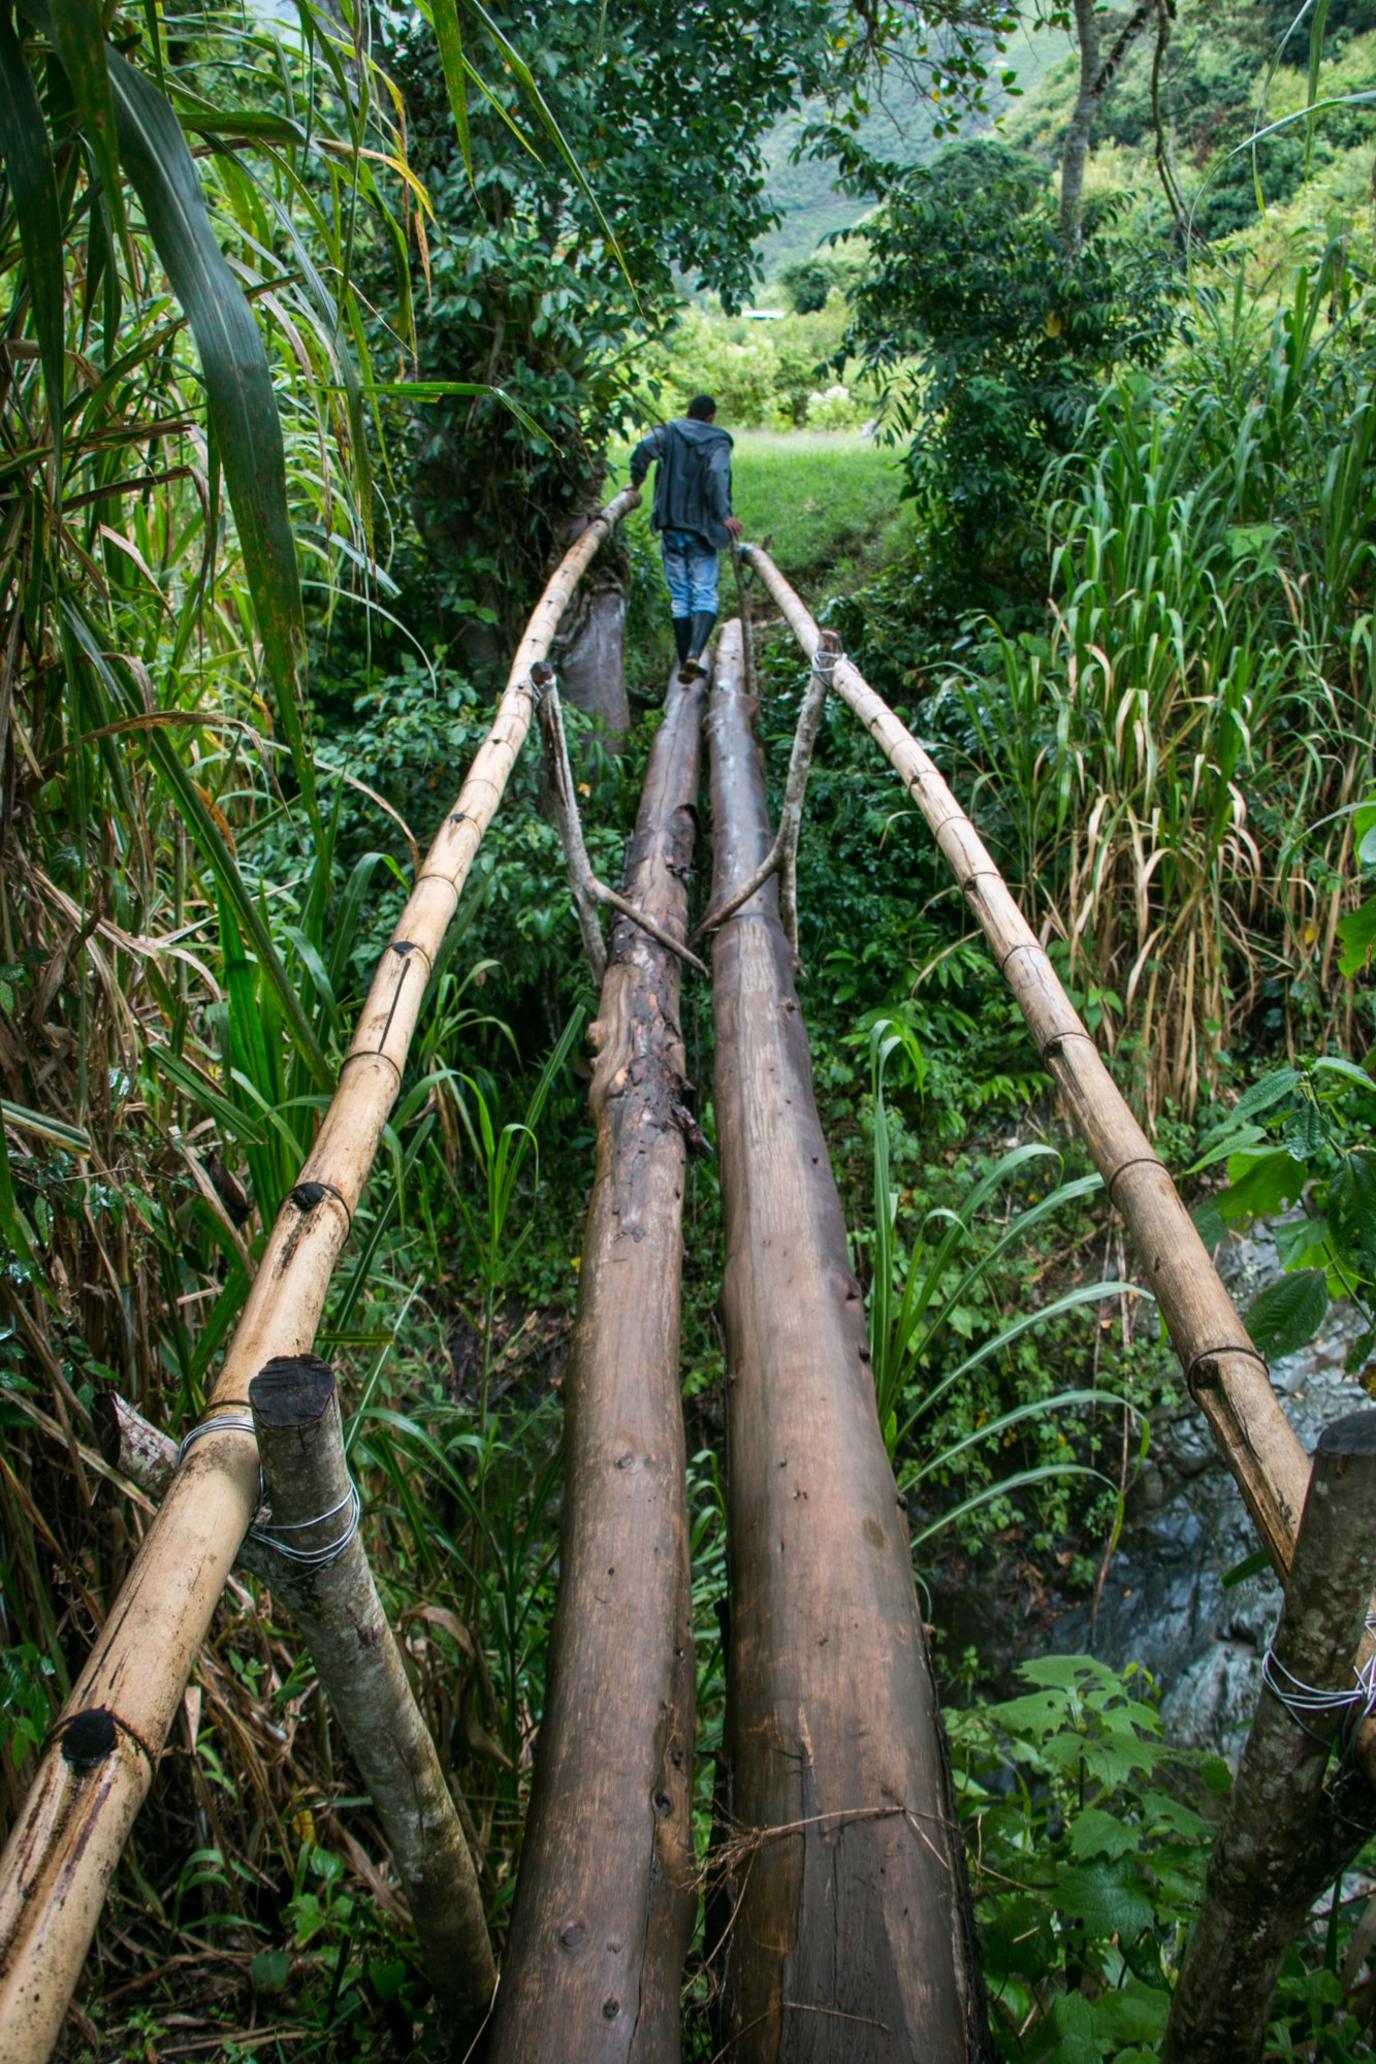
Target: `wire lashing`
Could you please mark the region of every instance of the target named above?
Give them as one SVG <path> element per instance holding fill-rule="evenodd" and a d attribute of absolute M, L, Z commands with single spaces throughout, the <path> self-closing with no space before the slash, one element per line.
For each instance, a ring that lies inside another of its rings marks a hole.
<path fill-rule="evenodd" d="M 1336 1739 L 1340 1754 L 1347 1755 L 1363 1722 L 1376 1710 L 1376 1650 L 1363 1665 L 1353 1665 L 1354 1683 L 1350 1689 L 1314 1687 L 1300 1680 L 1277 1658 L 1273 1647 L 1268 1649 L 1262 1664 L 1262 1680 L 1302 1732 L 1321 1745 L 1328 1746 L 1330 1737 L 1315 1730 L 1304 1717 L 1342 1716 Z M 1365 1625 L 1368 1636 L 1376 1636 L 1376 1615 L 1368 1614 Z"/>
<path fill-rule="evenodd" d="M 355 1539 L 361 1519 L 361 1493 L 351 1476 L 349 1487 L 337 1503 L 320 1514 L 303 1521 L 275 1523 L 270 1519 L 250 1526 L 247 1536 L 303 1570 L 328 1567 L 340 1558 Z M 254 1421 L 248 1413 L 220 1411 L 194 1425 L 179 1443 L 176 1466 L 180 1467 L 189 1449 L 202 1437 L 219 1431 L 241 1431 L 257 1436 Z M 305 1532 L 343 1513 L 348 1513 L 336 1538 L 314 1547 L 298 1546 L 281 1538 L 282 1534 Z M 260 1510 L 266 1498 L 266 1486 L 260 1464 L 258 1502 Z"/>

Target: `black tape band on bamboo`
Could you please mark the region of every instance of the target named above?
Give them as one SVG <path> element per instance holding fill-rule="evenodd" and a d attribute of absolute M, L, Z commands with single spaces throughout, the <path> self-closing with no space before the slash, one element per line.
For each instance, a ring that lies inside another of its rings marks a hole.
<path fill-rule="evenodd" d="M 437 950 L 531 724 L 530 669 L 544 657 L 568 601 L 603 538 L 641 497 L 629 488 L 599 514 L 565 555 L 532 613 L 486 739 L 441 827 L 378 967 L 336 1090 L 295 1187 L 272 1229 L 209 1403 L 242 1398 L 250 1378 L 275 1356 L 303 1354 L 312 1347 L 335 1266 L 397 1093 Z M 55 1748 L 45 1756 L 0 1860 L 0 2064 L 43 2064 L 57 2037 L 116 1865 L 152 1778 L 148 1761 L 124 1734 L 95 1774 L 74 1773 Z M 230 1420 L 198 1440 L 177 1471 L 62 1716 L 102 1706 L 125 1716 L 138 1738 L 160 1752 L 217 1603 L 258 1505 L 258 1457 L 253 1432 Z"/>
<path fill-rule="evenodd" d="M 807 1041 L 772 877 L 715 935 L 716 1104 L 726 1227 L 723 1303 L 728 1365 L 728 1492 L 731 1617 L 728 1669 L 729 1830 L 715 1861 L 726 1882 L 721 2053 L 739 2064 L 845 2059 L 845 2064 L 961 2064 L 988 2054 L 984 2004 L 964 1862 L 903 1516 L 879 1427 L 860 1294 L 849 1267 L 845 1227 L 813 1096 Z M 740 626 L 733 621 L 720 639 L 709 721 L 716 905 L 725 909 L 771 845 L 750 700 L 743 694 Z"/>
<path fill-rule="evenodd" d="M 489 2009 L 497 1977 L 475 1867 L 433 1743 L 415 1700 L 392 1630 L 381 1605 L 357 1524 L 357 1496 L 348 1471 L 334 1374 L 329 1365 L 310 1354 L 270 1361 L 248 1390 L 271 1512 L 260 1528 L 285 1559 L 274 1574 L 274 1586 L 302 1630 L 322 1685 L 374 1803 L 407 1898 L 428 1975 L 450 2028 L 460 2038 L 473 2035 Z"/>
<path fill-rule="evenodd" d="M 1361 1639 L 1376 1572 L 1376 1537 L 1370 1521 L 1376 1506 L 1376 1411 L 1349 1415 L 1326 1429 L 1319 1441 L 1280 1622 L 1268 1661 L 1267 1680 L 1209 1865 L 1204 1900 L 1172 2004 L 1162 2064 L 1261 2064 L 1272 1995 L 1282 1959 L 1317 1898 L 1348 1866 L 1376 1828 L 1376 1802 L 1368 1786 L 1346 1767 L 1326 1790 L 1325 1773 L 1331 1753 L 1374 1694 L 1364 1677 L 1355 1684 L 1352 1660 Z"/>
<path fill-rule="evenodd" d="M 588 1036 L 596 1054 L 590 1102 L 597 1129 L 597 1167 L 582 1251 L 578 1323 L 564 1384 L 566 1484 L 559 1601 L 515 1911 L 488 2054 L 501 2064 L 678 2064 L 681 1974 L 697 1906 L 691 1821 L 691 1762 L 695 1692 L 683 1426 L 678 1373 L 686 1061 L 679 1024 L 681 962 L 632 918 L 614 926 L 597 1019 Z M 703 687 L 672 682 L 653 749 L 624 874 L 628 899 L 681 942 L 685 932 L 699 770 Z"/>

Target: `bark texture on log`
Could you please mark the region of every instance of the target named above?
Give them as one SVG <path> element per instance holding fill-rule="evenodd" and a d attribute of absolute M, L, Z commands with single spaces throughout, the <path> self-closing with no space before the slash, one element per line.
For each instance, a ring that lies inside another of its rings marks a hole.
<path fill-rule="evenodd" d="M 772 879 L 715 936 L 716 1103 L 725 1208 L 731 1614 L 727 1727 L 733 1836 L 725 1856 L 733 1916 L 725 1945 L 723 2049 L 736 2064 L 951 2063 L 987 2055 L 985 2008 L 961 1842 L 902 1511 L 877 1420 L 862 1298 L 849 1268 L 845 1227 L 813 1096 L 807 1041 Z M 712 901 L 724 906 L 770 847 L 770 828 L 749 700 L 743 693 L 740 625 L 722 634 L 709 719 L 715 859 Z"/>
<path fill-rule="evenodd" d="M 489 2010 L 497 1978 L 476 1871 L 433 1741 L 420 1713 L 357 1529 L 339 1555 L 314 1566 L 291 1562 L 290 1555 L 326 1553 L 350 1533 L 352 1495 L 333 1371 L 314 1355 L 273 1360 L 250 1383 L 249 1394 L 270 1505 L 266 1529 L 285 1550 L 272 1581 L 302 1630 L 323 1687 L 376 1809 L 409 1904 L 424 1963 L 449 2027 L 458 2037 L 472 2037 Z"/>
<path fill-rule="evenodd" d="M 109 1710 L 120 1717 L 114 1745 L 99 1769 L 73 1770 L 55 1746 L 44 1758 L 0 1860 L 0 2064 L 42 2064 L 57 2038 L 113 1873 L 258 1500 L 258 1461 L 252 1433 L 227 1425 L 197 1443 L 180 1466 L 64 1709 L 62 1725 L 85 1710 Z M 431 968 L 457 909 L 475 854 L 498 806 L 532 720 L 529 669 L 546 655 L 565 608 L 603 538 L 641 497 L 628 488 L 594 519 L 554 573 L 530 618 L 492 725 L 429 852 L 377 970 L 335 1092 L 296 1185 L 272 1229 L 207 1408 L 213 1415 L 232 1404 L 242 1420 L 247 1383 L 269 1358 L 310 1351 L 333 1275 L 402 1078 Z"/>
<path fill-rule="evenodd" d="M 1208 1869 L 1204 1901 L 1173 1999 L 1162 2064 L 1259 2064 L 1265 2049 L 1272 1995 L 1282 1959 L 1304 1924 L 1315 1900 L 1354 1859 L 1376 1828 L 1376 1798 L 1348 1766 L 1327 1791 L 1323 1780 L 1341 1715 L 1308 1710 L 1298 1717 L 1265 1685 Z M 1376 1507 L 1376 1411 L 1345 1416 L 1321 1435 L 1273 1651 L 1277 1681 L 1348 1693 L 1376 1572 L 1376 1538 L 1370 1522 Z"/>
<path fill-rule="evenodd" d="M 687 1082 L 679 1017 L 681 962 L 624 917 L 613 929 L 598 1018 L 588 1034 L 596 1054 L 590 1101 L 597 1128 L 597 1165 L 583 1247 L 578 1321 L 566 1377 L 565 1487 L 560 1593 L 512 1933 L 499 1991 L 490 2056 L 504 2064 L 677 2064 L 681 1973 L 697 1909 L 690 1804 L 695 1685 L 683 1426 L 678 1372 Z M 673 684 L 654 744 L 625 872 L 626 896 L 678 939 L 685 937 L 700 755 L 702 686 Z"/>

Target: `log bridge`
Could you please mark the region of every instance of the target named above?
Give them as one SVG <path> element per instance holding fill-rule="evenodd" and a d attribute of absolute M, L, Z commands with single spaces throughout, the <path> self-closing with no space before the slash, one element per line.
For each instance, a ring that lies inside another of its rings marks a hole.
<path fill-rule="evenodd" d="M 812 667 L 776 837 L 757 746 L 750 626 L 725 626 L 708 683 L 670 684 L 619 892 L 591 877 L 548 654 L 561 616 L 602 541 L 640 497 L 629 489 L 596 516 L 555 571 L 530 620 L 488 735 L 434 841 L 374 981 L 316 1141 L 275 1227 L 202 1416 L 175 1441 L 113 1397 L 103 1403 L 108 1460 L 159 1509 L 50 1742 L 0 1863 L 0 2064 L 41 2064 L 57 2042 L 111 1879 L 236 1559 L 290 1607 L 376 1805 L 455 2053 L 510 2064 L 669 2064 L 681 2056 L 680 1985 L 705 1880 L 693 1835 L 694 1658 L 684 1435 L 677 1371 L 685 1159 L 695 1141 L 679 1010 L 697 936 L 710 935 L 716 1122 L 725 1210 L 730 1626 L 726 1728 L 710 1872 L 719 2054 L 742 2064 L 971 2064 L 992 2055 L 971 1900 L 905 1520 L 878 1422 L 861 1297 L 815 1103 L 797 979 L 794 863 L 810 759 L 827 693 L 836 694 L 875 741 L 930 827 L 1130 1235 L 1196 1401 L 1236 1479 L 1273 1567 L 1287 1581 L 1311 1501 L 1283 1653 L 1328 1676 L 1370 1666 L 1372 1556 L 1331 1520 L 1343 1483 L 1370 1485 L 1371 1423 L 1341 1428 L 1314 1473 L 1181 1200 L 1059 984 L 1046 951 L 937 768 L 757 546 L 740 552 Z M 357 1493 L 348 1476 L 334 1373 L 312 1353 L 331 1280 L 407 1063 L 428 977 L 537 710 L 599 1009 L 591 1031 L 596 1155 L 568 1377 L 560 1593 L 514 1912 L 499 1976 L 468 1838 L 373 1586 Z M 1170 2036 L 1171 2056 L 1255 2056 L 1219 2003 L 1267 1984 L 1331 1857 L 1312 1833 L 1296 1878 L 1273 1829 L 1320 1827 L 1325 1754 L 1298 1747 L 1276 1699 L 1265 1693 L 1251 1756 L 1271 1824 L 1227 1827 Z M 709 768 L 714 865 L 706 918 L 689 934 L 703 756 Z M 1243 1968 L 1230 1961 L 1232 1915 L 1268 1866 L 1269 1918 Z M 1370 1722 L 1353 1731 L 1343 1777 L 1370 1799 L 1376 1749 Z"/>

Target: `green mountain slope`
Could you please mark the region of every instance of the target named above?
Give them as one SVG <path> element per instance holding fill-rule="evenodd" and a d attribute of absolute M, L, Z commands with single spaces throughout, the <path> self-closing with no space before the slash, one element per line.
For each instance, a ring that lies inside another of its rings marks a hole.
<path fill-rule="evenodd" d="M 793 154 L 806 125 L 820 112 L 819 104 L 810 104 L 779 122 L 766 145 L 769 197 L 783 214 L 779 227 L 763 240 L 757 251 L 767 279 L 774 279 L 782 268 L 812 254 L 826 237 L 852 227 L 868 212 L 871 202 L 836 190 L 832 165 L 809 157 L 795 163 Z M 870 149 L 907 167 L 926 163 L 947 139 L 933 139 L 934 108 L 906 79 L 896 78 L 886 90 L 883 102 L 875 101 L 860 130 L 860 140 Z M 1063 61 L 1069 46 L 1064 33 L 1049 31 L 1022 32 L 1000 63 L 1017 74 L 1016 94 L 1032 93 L 1047 71 Z M 995 85 L 990 95 L 992 115 L 966 124 L 962 135 L 986 134 L 1002 114 L 1016 104 L 1016 97 Z"/>

